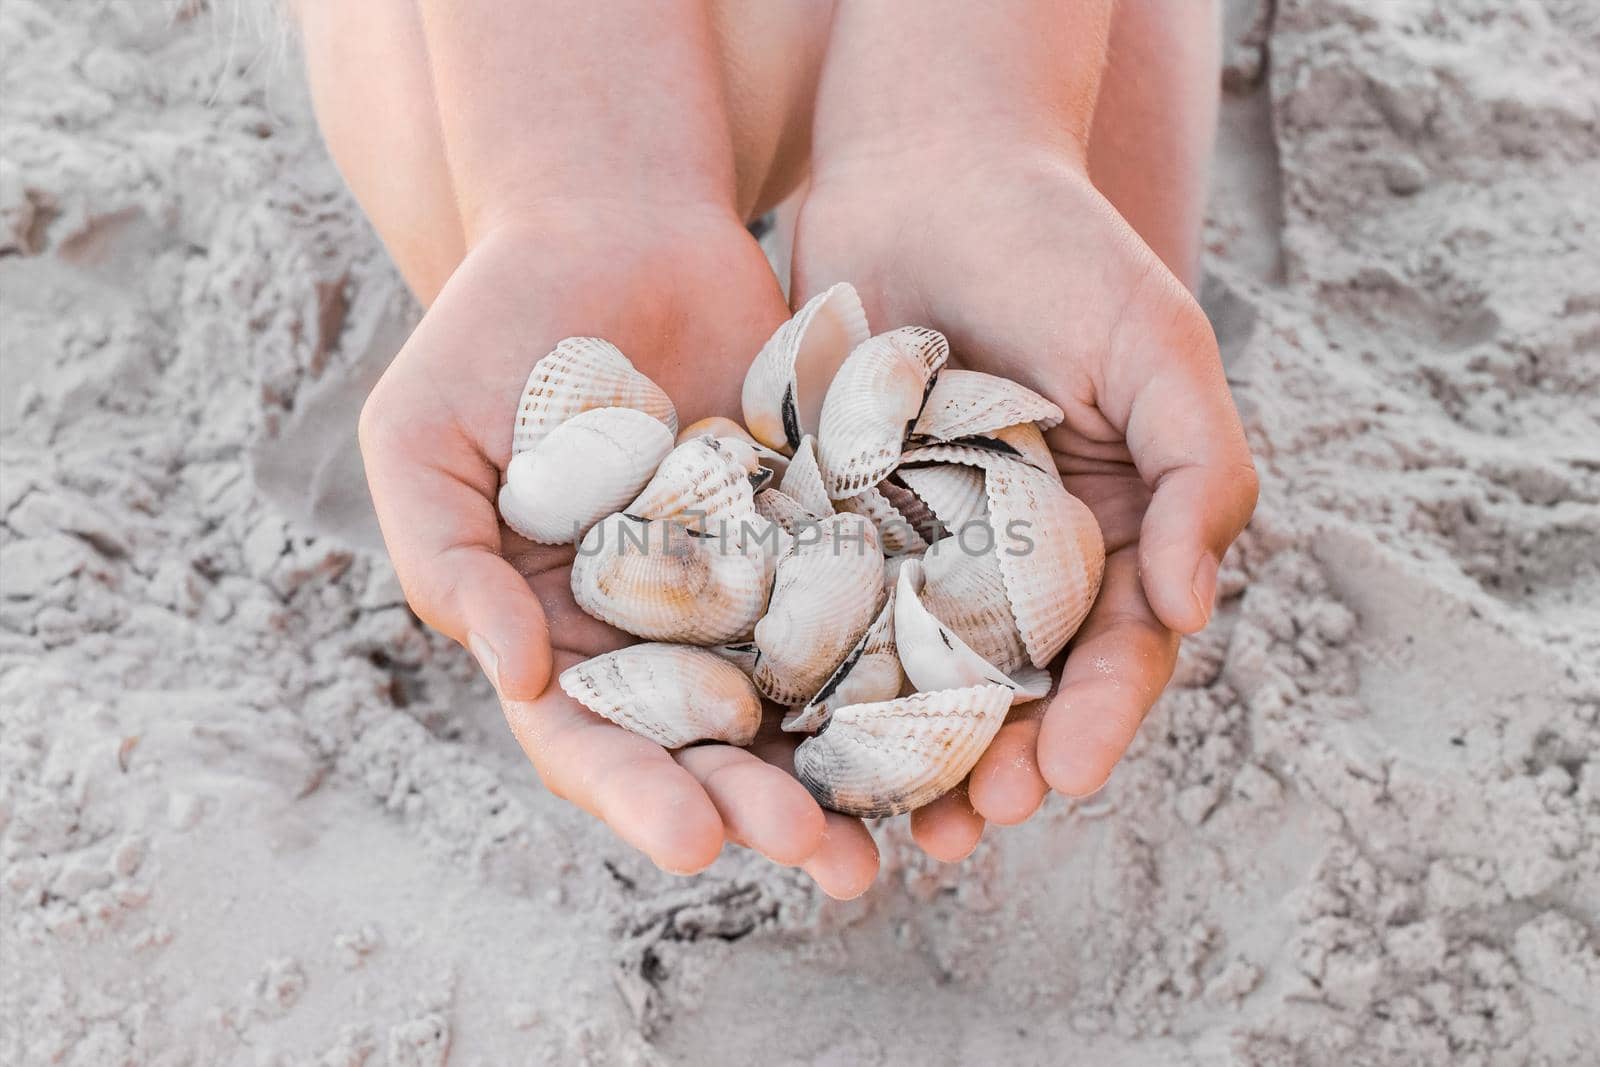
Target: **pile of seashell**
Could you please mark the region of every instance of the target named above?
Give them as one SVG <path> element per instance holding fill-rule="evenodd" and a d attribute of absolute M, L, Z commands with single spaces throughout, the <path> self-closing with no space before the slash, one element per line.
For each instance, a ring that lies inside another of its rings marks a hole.
<path fill-rule="evenodd" d="M 795 773 L 823 806 L 849 814 L 881 817 L 922 807 L 965 779 L 1015 704 L 1043 698 L 1051 687 L 1046 668 L 1077 629 L 1097 594 L 1104 564 L 1102 535 L 1089 509 L 1062 486 L 1042 433 L 1063 419 L 1060 408 L 1022 385 L 988 374 L 945 367 L 949 344 L 934 330 L 907 327 L 870 337 L 860 298 L 842 283 L 813 298 L 765 344 L 749 369 L 742 396 L 748 432 L 727 418 L 706 419 L 679 433 L 671 399 L 610 343 L 592 338 L 567 338 L 533 367 L 517 414 L 513 452 L 498 505 L 506 524 L 533 541 L 578 545 L 570 579 L 575 600 L 587 613 L 645 641 L 580 663 L 559 676 L 565 692 L 601 716 L 672 749 L 706 739 L 749 746 L 763 721 L 763 697 L 789 709 L 781 728 L 812 733 L 795 751 Z"/>

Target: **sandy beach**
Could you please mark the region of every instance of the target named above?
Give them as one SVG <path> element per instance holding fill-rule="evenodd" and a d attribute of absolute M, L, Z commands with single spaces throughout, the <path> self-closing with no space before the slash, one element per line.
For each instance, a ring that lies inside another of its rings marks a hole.
<path fill-rule="evenodd" d="M 1202 290 L 1263 478 L 1257 518 L 1223 566 L 1221 606 L 1106 789 L 1079 803 L 1056 796 L 1024 827 L 991 830 L 970 860 L 942 867 L 913 848 L 903 818 L 876 827 L 885 869 L 873 891 L 849 904 L 828 901 L 800 874 L 731 848 L 703 876 L 667 876 L 539 785 L 470 656 L 415 620 L 383 555 L 356 452 L 355 413 L 419 313 L 334 171 L 312 123 L 292 37 L 227 4 L 6 0 L 0 27 L 0 1061 L 20 1064 L 1064 1064 L 1577 1064 L 1600 1048 L 1600 292 L 1600 11 L 1590 0 L 1233 0 L 1228 9 L 1223 116 Z"/>

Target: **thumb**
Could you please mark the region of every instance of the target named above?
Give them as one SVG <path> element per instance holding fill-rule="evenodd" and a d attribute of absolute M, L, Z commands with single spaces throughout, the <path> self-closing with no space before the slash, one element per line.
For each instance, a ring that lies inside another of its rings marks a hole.
<path fill-rule="evenodd" d="M 546 614 L 523 576 L 500 555 L 500 532 L 493 497 L 499 479 L 495 468 L 457 433 L 425 434 L 384 402 L 382 382 L 363 411 L 360 426 L 361 450 L 380 528 L 409 604 L 423 621 L 470 649 L 503 700 L 531 700 L 544 692 L 552 669 Z M 423 453 L 416 442 L 427 439 L 431 446 Z"/>

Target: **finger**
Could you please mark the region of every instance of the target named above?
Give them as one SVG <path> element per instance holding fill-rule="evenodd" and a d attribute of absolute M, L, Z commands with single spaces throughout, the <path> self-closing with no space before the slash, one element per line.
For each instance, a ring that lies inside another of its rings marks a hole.
<path fill-rule="evenodd" d="M 1040 772 L 1052 788 L 1069 795 L 1082 796 L 1101 788 L 1171 675 L 1176 658 L 1178 638 L 1160 622 L 1150 608 L 1138 578 L 1132 547 L 1113 554 L 1108 560 L 1101 593 L 1069 653 L 1058 692 L 1045 713 L 1036 749 Z"/>
<path fill-rule="evenodd" d="M 1028 819 L 1039 806 L 1050 789 L 1039 769 L 1035 753 L 1040 729 L 1039 717 L 1035 716 L 1006 723 L 970 773 L 968 780 L 968 793 L 973 809 L 987 821 L 1000 825 L 1016 825 Z"/>
<path fill-rule="evenodd" d="M 494 468 L 456 432 L 446 429 L 435 432 L 406 424 L 400 405 L 389 403 L 381 382 L 363 412 L 360 433 L 363 461 L 383 536 L 408 602 L 422 620 L 470 649 L 504 700 L 531 700 L 544 691 L 550 676 L 549 638 L 544 612 L 523 577 L 500 555 L 500 528 L 492 499 L 498 479 Z"/>
<path fill-rule="evenodd" d="M 1107 373 L 1106 407 L 1108 416 L 1125 427 L 1127 443 L 1139 473 L 1154 492 L 1140 531 L 1140 567 L 1144 589 L 1156 616 L 1166 626 L 1183 634 L 1203 629 L 1212 611 L 1219 561 L 1251 517 L 1260 486 L 1208 323 L 1186 295 L 1172 296 L 1181 312 L 1176 323 L 1134 346 L 1130 358 L 1114 361 Z"/>
<path fill-rule="evenodd" d="M 797 779 L 743 749 L 721 744 L 690 747 L 675 753 L 675 760 L 697 780 L 719 812 L 729 841 L 754 850 L 784 866 L 796 866 L 812 856 L 821 844 L 826 822 L 822 810 Z"/>
<path fill-rule="evenodd" d="M 514 735 L 550 791 L 604 821 L 624 842 L 646 854 L 657 866 L 672 873 L 693 873 L 715 861 L 725 840 L 722 818 L 701 784 L 658 745 L 602 719 L 555 688 L 536 701 L 505 701 L 502 705 Z"/>
<path fill-rule="evenodd" d="M 911 813 L 911 831 L 913 839 L 928 855 L 941 862 L 954 863 L 965 859 L 978 846 L 986 824 L 969 801 L 966 784 L 962 783 L 950 791 Z"/>
<path fill-rule="evenodd" d="M 841 900 L 854 899 L 867 891 L 875 880 L 879 865 L 879 854 L 875 841 L 860 819 L 823 809 L 824 825 L 821 840 L 817 848 L 800 866 L 829 897 Z M 796 746 L 793 734 L 763 734 L 751 748 L 759 757 L 788 774 L 793 775 L 793 753 Z"/>

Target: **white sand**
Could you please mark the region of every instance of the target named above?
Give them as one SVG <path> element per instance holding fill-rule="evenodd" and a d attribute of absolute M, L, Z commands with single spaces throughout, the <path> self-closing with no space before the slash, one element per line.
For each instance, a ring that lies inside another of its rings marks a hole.
<path fill-rule="evenodd" d="M 308 122 L 292 54 L 264 52 L 226 19 L 156 2 L 0 5 L 0 449 L 0 1062 L 24 1064 L 917 1063 L 1578 1063 L 1600 1043 L 1600 377 L 1600 11 L 1591 0 L 1292 0 L 1236 4 L 1206 296 L 1266 480 L 1259 518 L 1225 568 L 1221 617 L 1185 650 L 1177 681 L 1104 794 L 1080 805 L 1054 800 L 1026 828 L 992 833 L 967 864 L 941 869 L 912 851 L 900 822 L 880 828 L 886 874 L 861 902 L 826 903 L 798 876 L 734 852 L 691 881 L 662 875 L 537 785 L 467 656 L 414 622 L 375 543 L 354 450 L 353 411 L 414 313 L 331 169 Z"/>

